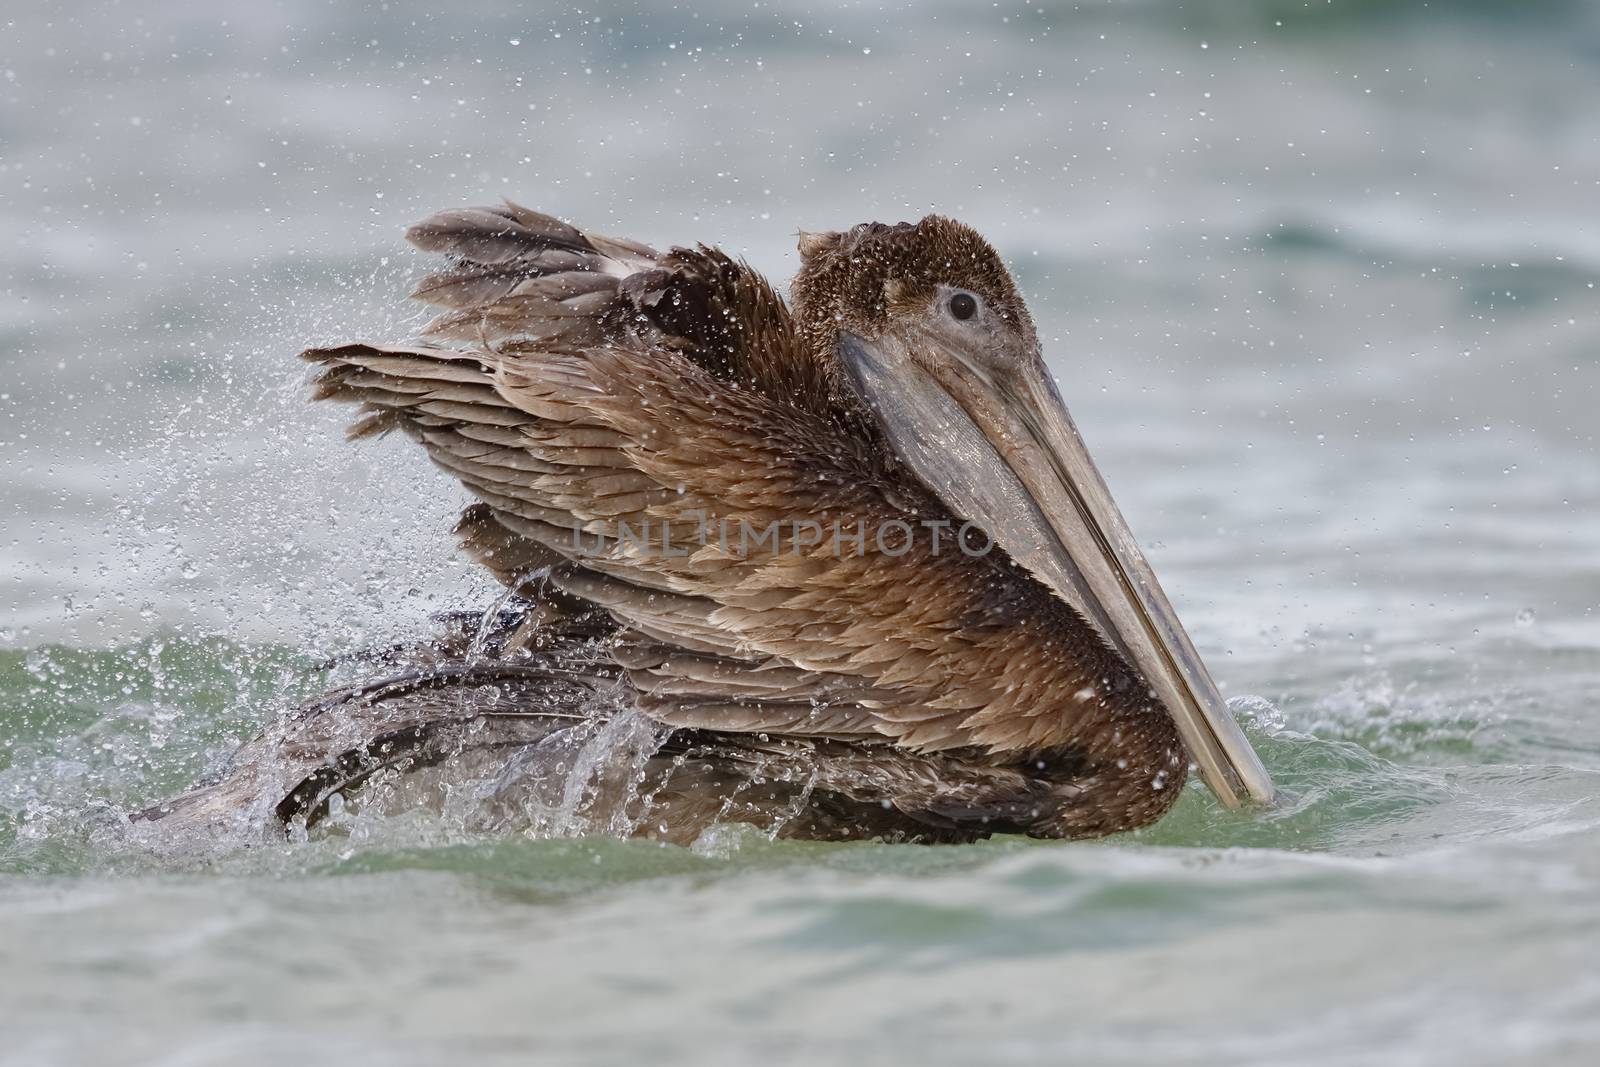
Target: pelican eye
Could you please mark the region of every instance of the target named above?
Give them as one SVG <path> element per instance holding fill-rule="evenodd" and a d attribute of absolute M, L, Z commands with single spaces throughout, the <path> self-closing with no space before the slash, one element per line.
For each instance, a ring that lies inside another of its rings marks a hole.
<path fill-rule="evenodd" d="M 970 319 L 976 314 L 978 307 L 976 298 L 969 293 L 961 292 L 955 294 L 950 298 L 947 306 L 950 312 L 956 319 L 965 321 Z"/>

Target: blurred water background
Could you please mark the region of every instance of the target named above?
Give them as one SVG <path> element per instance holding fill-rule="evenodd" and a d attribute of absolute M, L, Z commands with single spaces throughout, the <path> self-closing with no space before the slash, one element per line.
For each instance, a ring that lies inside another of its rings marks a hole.
<path fill-rule="evenodd" d="M 0 1063 L 560 1062 L 1141 1063 L 1590 1063 L 1600 1043 L 1600 415 L 1600 9 L 1579 0 L 926 3 L 475 4 L 266 2 L 187 5 L 148 1 L 7 4 L 0 34 Z M 431 612 L 481 606 L 493 592 L 454 552 L 448 528 L 464 497 L 406 441 L 343 445 L 343 411 L 307 406 L 298 349 L 317 341 L 400 338 L 420 320 L 399 298 L 421 269 L 398 234 L 431 209 L 505 197 L 652 244 L 715 242 L 781 279 L 795 269 L 794 231 L 950 213 L 986 232 L 1018 271 L 1068 402 L 1187 624 L 1289 797 L 1275 813 L 1228 816 L 1197 788 L 1154 830 L 1102 843 L 945 848 L 793 845 L 728 833 L 687 851 L 619 841 L 486 839 L 427 816 L 367 820 L 306 844 L 152 857 L 121 837 L 118 811 L 157 800 L 199 776 L 284 703 L 316 689 L 321 655 L 418 632 Z"/>

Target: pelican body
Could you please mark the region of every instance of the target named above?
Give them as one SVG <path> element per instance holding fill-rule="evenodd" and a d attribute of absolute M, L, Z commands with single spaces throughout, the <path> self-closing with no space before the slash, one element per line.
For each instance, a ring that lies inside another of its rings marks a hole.
<path fill-rule="evenodd" d="M 316 397 L 356 404 L 353 439 L 402 432 L 476 496 L 457 527 L 464 548 L 508 588 L 505 607 L 378 660 L 380 677 L 312 700 L 245 747 L 216 780 L 147 814 L 214 820 L 245 804 L 267 805 L 277 825 L 313 824 L 372 782 L 454 767 L 494 783 L 493 795 L 570 793 L 580 748 L 618 766 L 588 767 L 587 804 L 607 807 L 609 828 L 681 842 L 722 821 L 752 822 L 788 838 L 961 841 L 1003 832 L 1069 839 L 1129 830 L 1158 820 L 1175 801 L 1192 765 L 1225 805 L 1271 801 L 1273 785 L 1218 693 L 1097 472 L 1047 371 L 1027 307 L 998 255 L 975 230 L 945 218 L 803 235 L 789 303 L 751 267 L 705 245 L 661 253 L 510 204 L 444 211 L 410 229 L 411 243 L 446 260 L 412 295 L 441 310 L 415 342 L 311 349 Z M 593 747 L 606 730 L 627 743 Z"/>

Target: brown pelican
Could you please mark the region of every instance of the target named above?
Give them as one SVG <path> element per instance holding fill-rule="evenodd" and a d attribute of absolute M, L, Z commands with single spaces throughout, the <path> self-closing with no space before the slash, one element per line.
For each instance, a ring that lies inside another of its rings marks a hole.
<path fill-rule="evenodd" d="M 1094 836 L 1144 826 L 1169 810 L 1192 765 L 1225 805 L 1271 801 L 1273 785 L 1223 701 L 1102 481 L 1046 369 L 1029 312 L 996 251 L 973 229 L 945 218 L 803 235 L 790 304 L 749 266 L 705 245 L 661 253 L 510 204 L 440 212 L 407 232 L 412 244 L 447 259 L 412 295 L 442 309 L 416 342 L 312 349 L 317 397 L 358 404 L 352 439 L 402 431 L 477 497 L 457 527 L 465 549 L 513 591 L 504 609 L 467 622 L 458 634 L 389 655 L 387 676 L 313 700 L 244 748 L 217 780 L 147 814 L 215 818 L 244 802 L 266 803 L 280 824 L 314 823 L 373 778 L 461 763 L 519 769 L 536 782 L 574 776 L 578 752 L 602 730 L 629 721 L 625 774 L 586 770 L 628 832 L 685 841 L 718 820 L 756 822 L 785 837 L 963 841 L 999 832 L 1056 838 Z"/>

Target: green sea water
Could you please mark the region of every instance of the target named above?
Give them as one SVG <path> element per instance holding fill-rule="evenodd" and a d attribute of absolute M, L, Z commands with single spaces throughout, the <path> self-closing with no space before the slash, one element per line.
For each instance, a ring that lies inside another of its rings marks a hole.
<path fill-rule="evenodd" d="M 0 15 L 0 1065 L 351 1062 L 1588 1064 L 1600 1050 L 1600 198 L 1600 20 L 1588 4 L 1181 3 L 477 6 L 453 12 L 392 0 L 350 5 L 39 4 Z M 415 635 L 434 612 L 485 607 L 496 593 L 453 549 L 449 526 L 466 497 L 403 441 L 345 445 L 341 412 L 308 406 L 296 350 L 316 341 L 399 338 L 421 320 L 398 299 L 421 270 L 398 233 L 432 208 L 505 196 L 656 245 L 713 241 L 781 279 L 794 270 L 793 232 L 948 212 L 989 234 L 1018 272 L 1067 402 L 1166 587 L 1285 796 L 1276 810 L 1230 814 L 1195 785 L 1157 827 L 1105 841 L 932 847 L 782 843 L 729 827 L 685 849 L 601 838 L 488 836 L 435 811 L 354 817 L 307 841 L 149 841 L 125 817 L 201 778 L 278 710 L 321 688 L 327 655 Z"/>

